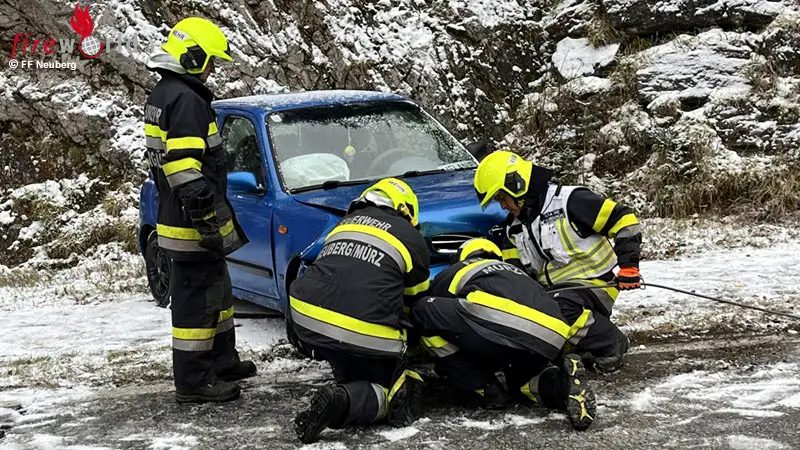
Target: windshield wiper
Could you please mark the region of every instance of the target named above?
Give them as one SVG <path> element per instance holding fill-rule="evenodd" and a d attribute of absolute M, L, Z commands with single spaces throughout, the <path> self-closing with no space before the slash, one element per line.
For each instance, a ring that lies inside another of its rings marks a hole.
<path fill-rule="evenodd" d="M 397 177 L 400 178 L 410 178 L 415 177 L 432 174 L 443 173 L 447 170 L 439 168 L 441 169 L 435 169 L 423 171 L 415 170 L 408 171 Z"/>
<path fill-rule="evenodd" d="M 325 190 L 332 189 L 342 186 L 351 186 L 355 185 L 366 184 L 371 182 L 374 180 L 351 180 L 347 181 L 335 180 L 328 180 L 320 184 L 313 185 L 296 188 L 290 190 L 290 193 L 298 193 L 305 192 L 313 190 L 321 189 Z"/>

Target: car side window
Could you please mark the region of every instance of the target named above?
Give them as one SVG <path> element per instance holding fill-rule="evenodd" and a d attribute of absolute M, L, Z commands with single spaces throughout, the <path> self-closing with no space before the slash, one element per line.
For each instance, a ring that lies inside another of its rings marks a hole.
<path fill-rule="evenodd" d="M 222 143 L 227 155 L 227 173 L 238 172 L 253 173 L 260 188 L 265 186 L 265 176 L 260 148 L 259 148 L 255 126 L 250 119 L 238 116 L 227 116 L 224 121 L 221 133 Z"/>

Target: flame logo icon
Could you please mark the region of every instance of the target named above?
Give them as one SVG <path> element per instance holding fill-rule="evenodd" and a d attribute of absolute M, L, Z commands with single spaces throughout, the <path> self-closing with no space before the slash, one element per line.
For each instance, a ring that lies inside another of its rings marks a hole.
<path fill-rule="evenodd" d="M 89 11 L 88 5 L 83 9 L 80 8 L 80 3 L 76 3 L 73 15 L 70 19 L 70 24 L 72 28 L 81 38 L 78 44 L 78 49 L 82 56 L 90 59 L 99 57 L 103 51 L 105 46 L 99 39 L 91 35 L 94 28 L 94 23 Z"/>

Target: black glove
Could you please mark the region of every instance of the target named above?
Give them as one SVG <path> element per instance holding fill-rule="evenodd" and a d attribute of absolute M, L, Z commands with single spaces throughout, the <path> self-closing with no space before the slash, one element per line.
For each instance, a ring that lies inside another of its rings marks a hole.
<path fill-rule="evenodd" d="M 214 207 L 214 198 L 213 194 L 207 192 L 188 199 L 188 215 L 194 227 L 201 235 L 200 246 L 214 252 L 222 252 L 224 247 L 223 240 Z"/>

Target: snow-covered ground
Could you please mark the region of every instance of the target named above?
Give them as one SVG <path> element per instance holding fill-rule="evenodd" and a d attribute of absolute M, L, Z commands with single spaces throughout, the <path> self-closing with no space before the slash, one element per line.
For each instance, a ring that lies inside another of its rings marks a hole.
<path fill-rule="evenodd" d="M 117 255 L 110 263 L 82 261 L 77 267 L 0 289 L 0 310 L 4 317 L 3 345 L 0 349 L 0 437 L 0 449 L 71 449 L 128 448 L 171 449 L 230 448 L 292 448 L 295 444 L 289 418 L 309 399 L 308 387 L 329 381 L 328 365 L 298 358 L 285 342 L 282 319 L 238 319 L 237 338 L 243 356 L 256 360 L 261 374 L 245 383 L 244 397 L 234 406 L 219 407 L 227 421 L 236 424 L 236 443 L 213 443 L 216 431 L 232 432 L 211 419 L 218 406 L 178 407 L 172 398 L 169 311 L 154 307 L 143 283 L 140 257 Z M 601 407 L 595 430 L 582 434 L 582 446 L 609 440 L 642 449 L 673 442 L 680 447 L 789 449 L 800 447 L 800 438 L 789 432 L 800 425 L 800 323 L 654 288 L 622 294 L 614 311 L 617 320 L 634 341 L 629 364 L 620 374 L 594 379 Z M 725 249 L 715 246 L 668 260 L 644 261 L 641 268 L 645 280 L 796 314 L 800 303 L 800 244 L 787 239 L 768 246 Z M 532 437 L 562 442 L 571 435 L 563 415 L 515 409 L 504 413 L 435 408 L 422 420 L 402 430 L 380 427 L 350 432 L 326 432 L 323 442 L 307 448 L 407 447 L 452 448 L 480 441 L 483 448 L 517 448 Z"/>

